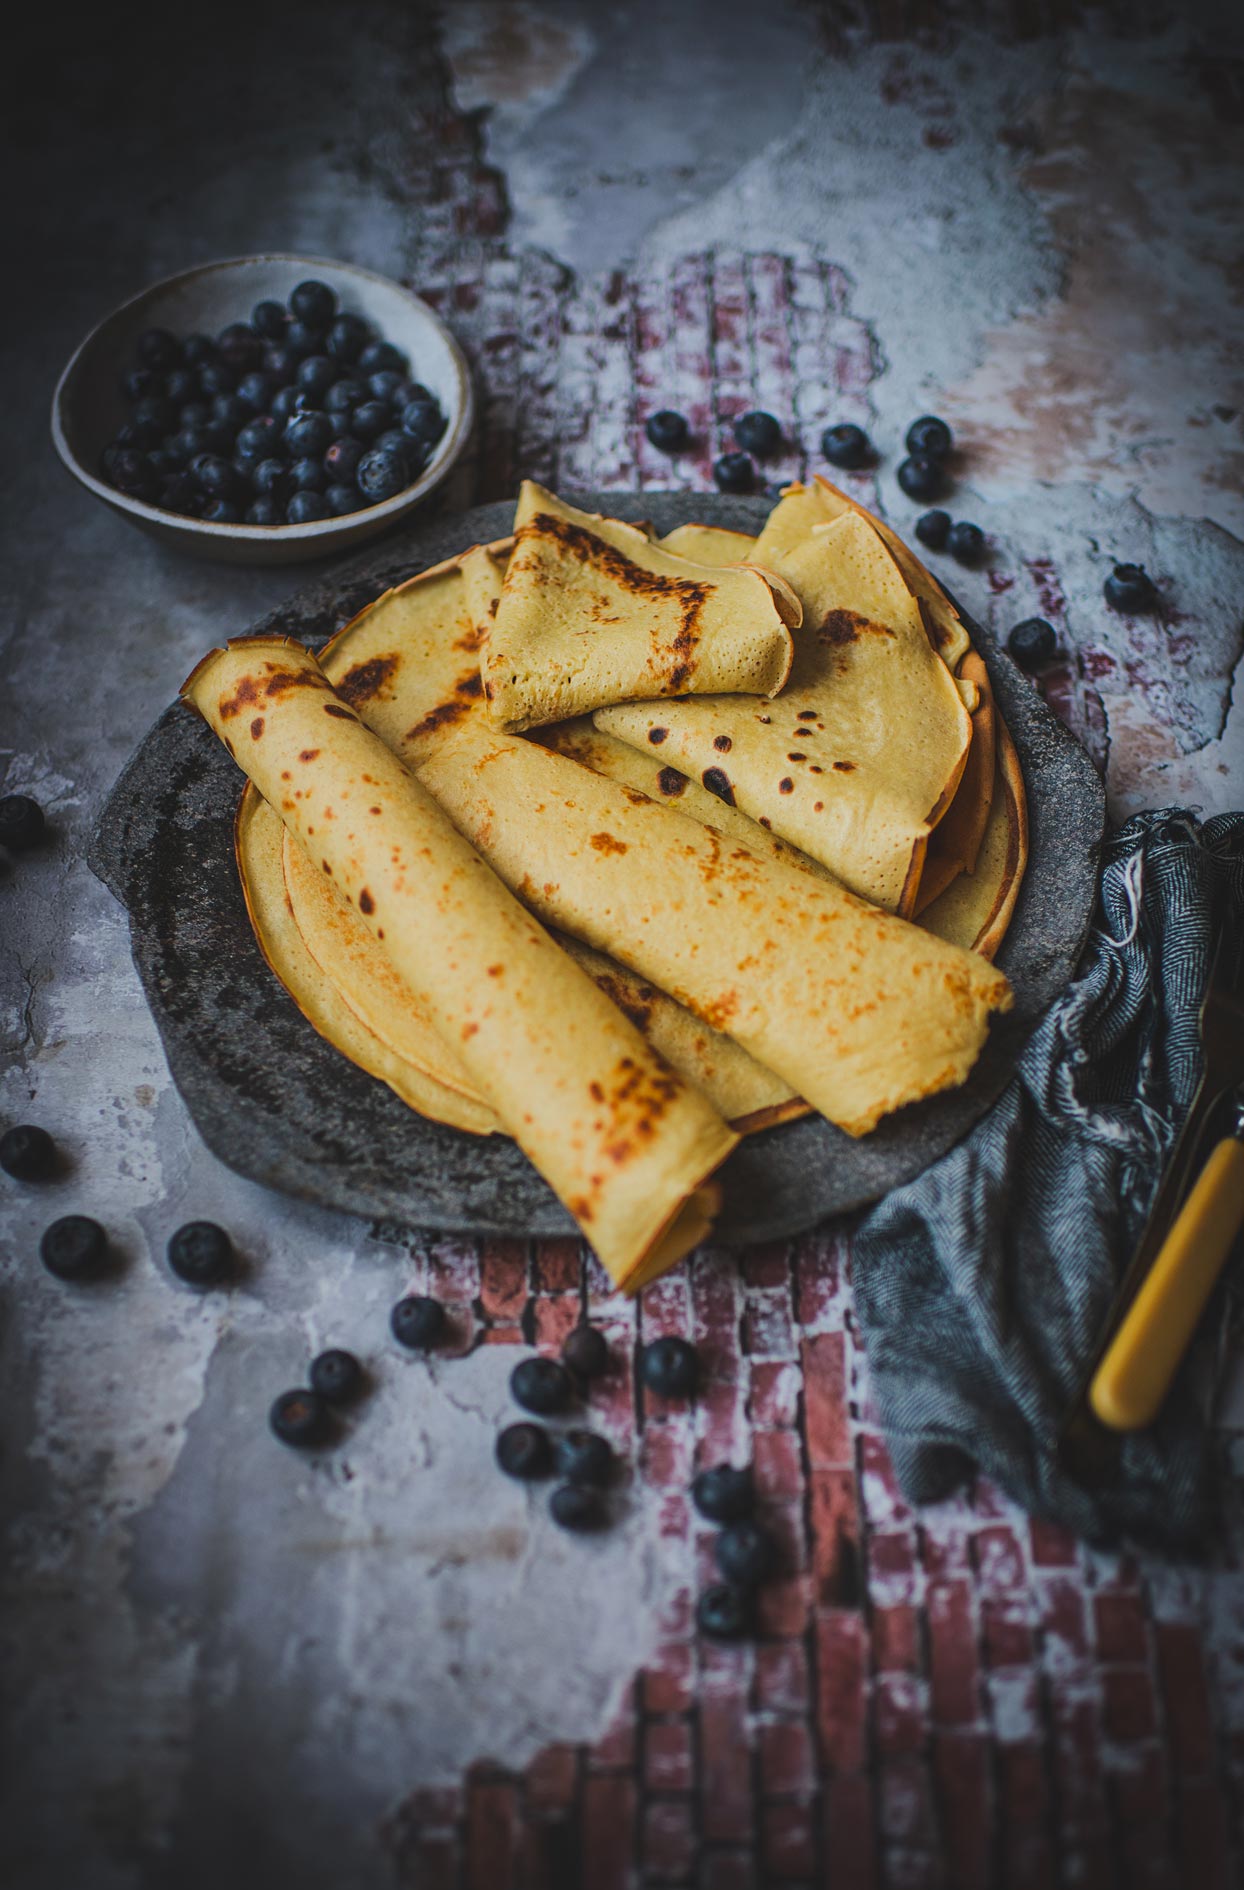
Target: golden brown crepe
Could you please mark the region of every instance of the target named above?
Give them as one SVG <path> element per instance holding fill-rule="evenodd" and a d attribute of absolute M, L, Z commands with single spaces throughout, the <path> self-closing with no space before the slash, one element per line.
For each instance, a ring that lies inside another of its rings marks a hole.
<path fill-rule="evenodd" d="M 998 716 L 995 785 L 984 834 L 973 873 L 960 873 L 922 913 L 917 923 L 947 940 L 973 949 L 989 959 L 994 957 L 1011 922 L 1028 858 L 1028 833 L 1026 801 L 1017 752 L 1005 724 Z"/>
<path fill-rule="evenodd" d="M 497 610 L 486 627 L 480 668 L 492 722 L 509 732 L 558 721 L 604 704 L 628 699 L 728 691 L 774 695 L 786 682 L 793 653 L 789 625 L 799 622 L 798 603 L 779 579 L 748 567 L 697 564 L 665 550 L 637 526 L 581 512 L 530 482 L 523 482 L 515 522 L 515 538 Z"/>
<path fill-rule="evenodd" d="M 420 779 L 500 874 L 541 917 L 627 965 L 733 1039 L 847 1133 L 863 1135 L 888 1111 L 962 1082 L 980 1051 L 992 1012 L 1010 1007 L 1010 987 L 979 955 L 945 944 L 806 871 L 760 856 L 683 816 L 534 743 L 468 721 L 445 737 L 420 764 Z"/>
<path fill-rule="evenodd" d="M 805 607 L 791 680 L 777 700 L 728 696 L 618 705 L 596 712 L 595 726 L 665 760 L 824 865 L 845 886 L 889 910 L 907 914 L 914 906 L 928 835 L 951 801 L 964 769 L 971 741 L 971 721 L 946 666 L 930 645 L 919 609 L 887 547 L 865 517 L 849 512 L 833 523 L 770 550 Z"/>
<path fill-rule="evenodd" d="M 709 1104 L 646 1044 L 633 1025 L 516 901 L 419 782 L 332 688 L 312 654 L 286 638 L 243 639 L 208 654 L 183 689 L 302 846 L 344 893 L 457 1052 L 472 1083 L 560 1196 L 618 1283 L 675 1262 L 708 1232 L 719 1196 L 709 1178 L 738 1139 Z"/>
<path fill-rule="evenodd" d="M 691 522 L 677 527 L 655 541 L 662 549 L 699 564 L 722 567 L 752 562 L 756 539 L 750 535 L 729 529 Z"/>

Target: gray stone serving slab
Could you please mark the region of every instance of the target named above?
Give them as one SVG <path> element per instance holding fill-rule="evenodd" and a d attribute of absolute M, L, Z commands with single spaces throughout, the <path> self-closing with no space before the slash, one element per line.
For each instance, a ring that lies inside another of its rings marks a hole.
<path fill-rule="evenodd" d="M 571 1218 L 512 1141 L 478 1138 L 422 1119 L 320 1037 L 296 1008 L 259 953 L 245 909 L 233 855 L 233 819 L 243 779 L 217 738 L 180 702 L 158 720 L 124 770 L 99 820 L 88 855 L 91 867 L 129 911 L 134 958 L 178 1087 L 209 1148 L 240 1173 L 293 1195 L 348 1212 L 432 1230 L 536 1236 L 575 1232 Z M 1015 987 L 1016 1009 L 998 1023 L 970 1080 L 961 1090 L 905 1109 L 857 1142 L 816 1116 L 747 1138 L 722 1170 L 725 1199 L 714 1238 L 730 1244 L 788 1235 L 875 1200 L 940 1157 L 981 1117 L 1004 1088 L 1026 1036 L 1074 971 L 1092 913 L 1104 812 L 1103 788 L 1087 755 L 987 632 L 971 626 L 1022 762 L 1031 824 L 1031 859 L 1015 915 L 998 960 Z M 251 628 L 292 635 L 315 649 L 382 590 L 476 543 L 501 537 L 511 528 L 511 503 L 419 523 L 316 581 Z M 768 502 L 711 495 L 587 493 L 573 502 L 628 519 L 649 519 L 663 532 L 690 519 L 758 532 Z M 220 640 L 244 627 L 224 624 Z"/>

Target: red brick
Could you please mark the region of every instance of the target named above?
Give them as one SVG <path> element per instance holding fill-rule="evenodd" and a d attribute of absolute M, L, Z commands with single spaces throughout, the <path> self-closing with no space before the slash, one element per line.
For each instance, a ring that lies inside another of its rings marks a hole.
<path fill-rule="evenodd" d="M 1171 1749 L 1176 1771 L 1185 1775 L 1209 1771 L 1213 1762 L 1214 1738 L 1198 1629 L 1186 1625 L 1162 1622 L 1156 1625 L 1157 1652 Z"/>
<path fill-rule="evenodd" d="M 842 1249 L 836 1237 L 813 1236 L 797 1242 L 795 1255 L 796 1289 L 799 1322 L 805 1327 L 822 1329 L 841 1328 L 843 1315 L 844 1287 L 841 1263 Z"/>
<path fill-rule="evenodd" d="M 1093 1608 L 1098 1660 L 1110 1663 L 1144 1663 L 1148 1657 L 1146 1618 L 1140 1597 L 1137 1593 L 1104 1591 L 1093 1596 Z"/>
<path fill-rule="evenodd" d="M 984 1598 L 980 1604 L 982 1635 L 987 1660 L 991 1668 L 1030 1665 L 1035 1657 L 1035 1640 L 1027 1619 L 1028 1601 L 1026 1595 L 1001 1598 Z"/>
<path fill-rule="evenodd" d="M 814 1789 L 816 1768 L 810 1728 L 803 1719 L 777 1719 L 760 1724 L 757 1737 L 761 1791 L 767 1797 L 785 1797 L 806 1795 Z"/>
<path fill-rule="evenodd" d="M 582 1804 L 582 1881 L 594 1890 L 632 1890 L 635 1843 L 636 1796 L 634 1782 L 628 1775 L 615 1773 L 590 1777 L 585 1781 Z M 488 1890 L 500 1890 L 503 1878 Z"/>
<path fill-rule="evenodd" d="M 873 1658 L 878 1671 L 916 1671 L 920 1664 L 919 1615 L 913 1605 L 901 1603 L 894 1606 L 873 1608 L 871 1621 Z"/>
<path fill-rule="evenodd" d="M 789 1295 L 767 1292 L 750 1297 L 745 1306 L 743 1317 L 743 1349 L 751 1358 L 792 1360 L 796 1355 L 796 1343 L 792 1325 Z"/>
<path fill-rule="evenodd" d="M 753 1804 L 752 1768 L 746 1707 L 745 1682 L 741 1659 L 738 1678 L 733 1685 L 722 1684 L 728 1676 L 719 1676 L 702 1689 L 699 1708 L 699 1727 L 702 1791 L 701 1820 L 704 1839 L 738 1843 L 748 1841 L 752 1832 Z"/>
<path fill-rule="evenodd" d="M 975 1582 L 975 1574 L 971 1559 L 971 1537 L 959 1524 L 953 1510 L 949 1518 L 942 1514 L 934 1520 L 927 1520 L 921 1536 L 920 1562 L 930 1583 L 954 1581 Z"/>
<path fill-rule="evenodd" d="M 896 1756 L 918 1752 L 922 1748 L 926 1733 L 925 1689 L 912 1675 L 900 1673 L 880 1673 L 875 1678 L 873 1687 L 874 1715 L 877 1751 L 884 1756 Z"/>
<path fill-rule="evenodd" d="M 692 1649 L 684 1644 L 670 1642 L 658 1650 L 651 1667 L 645 1672 L 642 1682 L 643 1706 L 648 1714 L 685 1712 L 694 1702 L 694 1659 Z"/>
<path fill-rule="evenodd" d="M 813 1567 L 818 1605 L 830 1607 L 856 1605 L 860 1597 L 859 1520 L 855 1474 L 850 1470 L 817 1470 L 810 1477 L 809 1502 Z"/>
<path fill-rule="evenodd" d="M 1027 1586 L 1027 1573 L 1023 1546 L 1016 1531 L 1008 1525 L 999 1524 L 978 1531 L 975 1537 L 975 1553 L 980 1587 L 987 1590 L 1018 1589 Z"/>
<path fill-rule="evenodd" d="M 979 1709 L 977 1652 L 970 1589 L 965 1582 L 931 1584 L 926 1600 L 930 1647 L 931 1708 L 934 1722 L 941 1726 L 966 1724 L 975 1720 Z"/>
<path fill-rule="evenodd" d="M 801 1350 L 804 1384 L 805 1426 L 809 1459 L 813 1467 L 854 1468 L 846 1384 L 845 1337 L 840 1331 L 805 1337 Z"/>
<path fill-rule="evenodd" d="M 762 1499 L 773 1497 L 803 1498 L 804 1477 L 799 1435 L 790 1429 L 757 1432 L 753 1440 L 753 1462 L 757 1490 Z"/>
<path fill-rule="evenodd" d="M 696 1468 L 707 1468 L 723 1461 L 744 1461 L 747 1449 L 742 1441 L 744 1404 L 742 1383 L 718 1378 L 702 1384 L 698 1397 L 698 1435 L 695 1447 Z"/>
<path fill-rule="evenodd" d="M 754 1288 L 786 1288 L 790 1280 L 790 1250 L 787 1242 L 774 1242 L 745 1249 L 741 1257 L 741 1274 L 747 1285 Z"/>
<path fill-rule="evenodd" d="M 560 1815 L 555 1817 L 530 1817 L 520 1830 L 516 1871 L 510 1882 L 523 1890 L 558 1890 L 578 1882 L 580 1848 L 576 1820 L 572 1816 Z M 422 1881 L 416 1877 L 412 1890 L 422 1890 Z"/>
<path fill-rule="evenodd" d="M 1143 1826 L 1152 1823 L 1164 1823 L 1169 1815 L 1169 1788 L 1167 1760 L 1164 1751 L 1155 1743 L 1113 1759 L 1108 1779 L 1112 1816 L 1117 1825 Z"/>
<path fill-rule="evenodd" d="M 639 1451 L 640 1470 L 645 1481 L 652 1487 L 684 1494 L 691 1480 L 693 1464 L 694 1440 L 687 1425 L 651 1423 L 645 1425 Z"/>
<path fill-rule="evenodd" d="M 1062 1883 L 1075 1886 L 1075 1890 L 1117 1890 L 1118 1882 L 1115 1865 L 1115 1848 L 1108 1836 L 1083 1838 L 1077 1836 L 1060 1844 Z"/>
<path fill-rule="evenodd" d="M 809 1702 L 809 1679 L 805 1649 L 799 1639 L 757 1643 L 755 1650 L 754 1681 L 754 1703 L 759 1710 L 787 1714 L 802 1714 Z"/>
<path fill-rule="evenodd" d="M 1231 1862 L 1231 1844 L 1226 1807 L 1216 1779 L 1182 1780 L 1177 1791 L 1177 1842 L 1181 1881 L 1200 1890 L 1231 1890 L 1235 1880 Z"/>
<path fill-rule="evenodd" d="M 715 1850 L 701 1852 L 699 1870 L 699 1890 L 756 1890 L 755 1860 L 751 1851 L 727 1850 Z"/>
<path fill-rule="evenodd" d="M 1074 1567 L 1077 1563 L 1077 1549 L 1074 1536 L 1056 1524 L 1033 1517 L 1029 1522 L 1029 1530 L 1033 1563 L 1041 1567 Z"/>
<path fill-rule="evenodd" d="M 761 1854 L 766 1874 L 766 1885 L 771 1880 L 785 1881 L 810 1877 L 815 1868 L 815 1814 L 811 1805 L 768 1802 L 761 1809 Z"/>
<path fill-rule="evenodd" d="M 518 1797 L 516 1785 L 508 1782 L 481 1782 L 472 1782 L 468 1792 L 465 1851 L 464 1890 L 496 1890 L 496 1886 L 511 1881 L 517 1847 Z"/>
<path fill-rule="evenodd" d="M 1003 1878 L 1008 1890 L 1055 1890 L 1056 1880 L 1054 1862 L 1049 1834 L 1040 1829 L 1017 1827 L 1004 1824 L 1002 1830 Z"/>
<path fill-rule="evenodd" d="M 1062 1827 L 1080 1837 L 1099 1836 L 1109 1827 L 1101 1762 L 1100 1708 L 1097 1699 L 1069 1697 L 1065 1691 L 1056 1687 L 1050 1695 L 1050 1713 L 1055 1733 L 1051 1747 L 1051 1766 L 1060 1808 Z"/>
<path fill-rule="evenodd" d="M 567 1336 L 580 1321 L 580 1302 L 577 1294 L 560 1294 L 553 1296 L 535 1298 L 533 1305 L 535 1324 L 535 1343 L 542 1353 L 558 1355 Z"/>
<path fill-rule="evenodd" d="M 649 1800 L 645 1805 L 642 1814 L 642 1853 L 645 1877 L 649 1881 L 683 1883 L 693 1870 L 695 1851 L 695 1833 L 692 1806 L 689 1798 Z"/>
<path fill-rule="evenodd" d="M 1107 1736 L 1121 1743 L 1132 1743 L 1151 1737 L 1156 1729 L 1157 1720 L 1153 1686 L 1149 1672 L 1139 1668 L 1110 1668 L 1103 1673 L 1104 1717 Z"/>
<path fill-rule="evenodd" d="M 758 1633 L 765 1637 L 782 1638 L 800 1636 L 805 1632 L 812 1599 L 811 1581 L 807 1575 L 797 1574 L 768 1581 L 760 1590 L 756 1608 L 756 1624 Z"/>
<path fill-rule="evenodd" d="M 645 1722 L 643 1743 L 644 1761 L 644 1781 L 646 1790 L 660 1792 L 689 1792 L 693 1782 L 693 1751 L 690 1725 L 684 1718 L 650 1719 Z"/>
<path fill-rule="evenodd" d="M 544 1293 L 580 1293 L 583 1272 L 582 1247 L 578 1239 L 567 1237 L 542 1239 L 535 1244 L 533 1274 L 537 1291 Z"/>
<path fill-rule="evenodd" d="M 878 1780 L 880 1808 L 880 1828 L 885 1841 L 929 1852 L 937 1848 L 937 1830 L 928 1767 L 924 1759 L 909 1757 L 886 1761 L 879 1767 Z"/>
<path fill-rule="evenodd" d="M 517 1240 L 487 1240 L 481 1244 L 479 1296 L 486 1317 L 491 1321 L 517 1323 L 529 1296 L 527 1243 Z"/>
<path fill-rule="evenodd" d="M 419 1886 L 419 1890 L 459 1890 L 461 1857 L 457 1839 L 447 1836 L 428 1836 L 420 1839 L 409 1856 L 409 1860 L 403 1873 L 403 1880 Z"/>
<path fill-rule="evenodd" d="M 1048 1808 L 1048 1789 L 1041 1746 L 1032 1742 L 1016 1742 L 1004 1744 L 999 1742 L 995 1747 L 1001 1820 L 1008 1825 L 1042 1825 L 1046 1819 Z"/>
<path fill-rule="evenodd" d="M 823 1815 L 824 1851 L 829 1867 L 829 1882 L 846 1890 L 875 1890 L 879 1880 L 872 1779 L 865 1773 L 844 1772 L 830 1778 L 826 1783 Z"/>
<path fill-rule="evenodd" d="M 955 1890 L 987 1890 L 990 1877 L 990 1844 L 991 1830 L 988 1745 L 983 1735 L 968 1733 L 938 1733 L 933 1739 L 933 1774 L 941 1827 L 945 1834 L 946 1858 Z"/>
<path fill-rule="evenodd" d="M 690 1281 L 692 1304 L 692 1329 L 696 1344 L 718 1360 L 735 1359 L 738 1351 L 739 1298 L 737 1276 L 731 1256 L 701 1252 L 690 1264 Z"/>
<path fill-rule="evenodd" d="M 804 1573 L 810 1565 L 803 1502 L 797 1499 L 767 1500 L 763 1507 L 764 1520 L 777 1546 L 779 1568 L 787 1574 Z"/>
<path fill-rule="evenodd" d="M 902 1495 L 890 1456 L 882 1435 L 865 1429 L 857 1436 L 857 1448 L 859 1453 L 862 1506 L 870 1522 L 879 1527 L 889 1527 L 909 1519 L 911 1512 Z"/>
<path fill-rule="evenodd" d="M 816 1615 L 815 1628 L 817 1687 L 817 1728 L 823 1758 L 836 1770 L 858 1770 L 866 1763 L 867 1655 L 865 1624 L 854 1611 L 831 1610 Z"/>
<path fill-rule="evenodd" d="M 518 1346 L 525 1343 L 524 1333 L 519 1325 L 502 1325 L 494 1324 L 484 1327 L 481 1335 L 483 1343 L 489 1345 Z M 439 1346 L 437 1351 L 444 1351 Z"/>
<path fill-rule="evenodd" d="M 579 1770 L 577 1748 L 566 1744 L 554 1744 L 544 1748 L 528 1766 L 525 1780 L 528 1805 L 544 1811 L 569 1807 L 574 1800 Z"/>
<path fill-rule="evenodd" d="M 791 1362 L 758 1360 L 751 1363 L 747 1404 L 748 1413 L 753 1426 L 778 1428 L 794 1426 L 797 1421 L 801 1378 L 798 1366 Z"/>
<path fill-rule="evenodd" d="M 612 1725 L 589 1751 L 589 1767 L 595 1771 L 633 1766 L 635 1759 L 636 1723 L 635 1716 L 635 1689 L 633 1685 L 627 1690 L 619 1706 Z"/>
<path fill-rule="evenodd" d="M 1075 1578 L 1053 1577 L 1042 1580 L 1036 1591 L 1038 1613 L 1042 1629 L 1046 1663 L 1051 1670 L 1061 1675 L 1069 1662 L 1078 1663 L 1086 1658 L 1088 1649 L 1086 1596 Z"/>

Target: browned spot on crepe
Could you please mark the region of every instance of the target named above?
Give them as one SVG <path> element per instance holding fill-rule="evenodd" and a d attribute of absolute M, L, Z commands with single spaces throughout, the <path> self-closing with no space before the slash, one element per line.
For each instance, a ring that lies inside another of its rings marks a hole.
<path fill-rule="evenodd" d="M 335 685 L 338 693 L 354 706 L 358 706 L 374 697 L 391 679 L 399 664 L 399 655 L 392 654 L 370 658 L 354 666 Z"/>

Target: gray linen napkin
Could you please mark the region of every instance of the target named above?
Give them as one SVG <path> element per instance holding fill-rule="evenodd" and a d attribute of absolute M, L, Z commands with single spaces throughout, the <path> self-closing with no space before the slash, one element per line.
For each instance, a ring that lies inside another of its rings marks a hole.
<path fill-rule="evenodd" d="M 937 1501 L 978 1468 L 1029 1509 L 1099 1541 L 1126 1534 L 1167 1546 L 1186 1545 L 1206 1530 L 1209 1466 L 1195 1359 L 1182 1373 L 1157 1425 L 1128 1437 L 1108 1477 L 1073 1477 L 1055 1452 L 1059 1430 L 1158 1185 L 1161 1169 L 1201 1073 L 1197 1018 L 1215 945 L 1224 927 L 1244 939 L 1244 813 L 1198 822 L 1186 812 L 1166 810 L 1136 816 L 1106 839 L 1095 922 L 1076 979 L 1038 1027 L 1003 1097 L 968 1139 L 915 1181 L 889 1194 L 860 1225 L 854 1245 L 855 1302 L 879 1409 L 901 1485 L 913 1502 Z"/>

